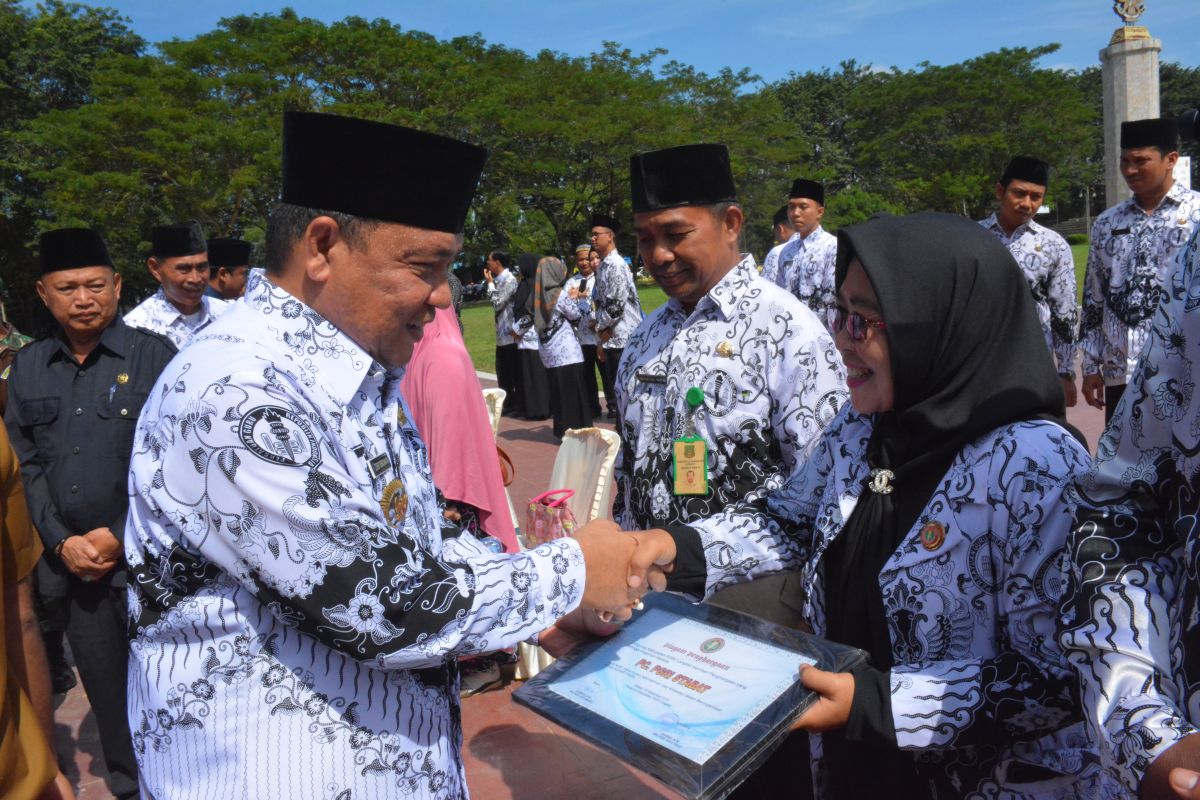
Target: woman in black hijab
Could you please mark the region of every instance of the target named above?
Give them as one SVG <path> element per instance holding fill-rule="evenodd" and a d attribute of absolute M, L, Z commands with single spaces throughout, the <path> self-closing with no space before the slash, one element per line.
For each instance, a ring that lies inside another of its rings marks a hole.
<path fill-rule="evenodd" d="M 805 667 L 801 680 L 820 697 L 794 726 L 811 734 L 815 793 L 825 798 L 1121 797 L 1101 768 L 1085 734 L 1072 671 L 1056 642 L 1057 611 L 1066 582 L 1064 551 L 1073 513 L 1061 494 L 1090 461 L 1078 435 L 1064 420 L 1064 399 L 1027 285 L 1008 251 L 974 222 L 949 215 L 924 213 L 903 217 L 882 217 L 839 231 L 835 341 L 846 366 L 851 399 L 783 489 L 768 501 L 801 546 L 783 547 L 744 542 L 702 549 L 719 557 L 705 564 L 683 563 L 695 549 L 679 546 L 674 582 L 702 571 L 707 591 L 737 577 L 722 566 L 758 563 L 762 572 L 802 567 L 805 617 L 817 635 L 867 651 L 870 664 L 842 675 Z M 695 525 L 702 541 L 721 540 L 720 519 Z"/>
<path fill-rule="evenodd" d="M 537 331 L 534 324 L 534 312 L 535 286 L 538 258 L 531 254 L 523 254 L 518 257 L 518 271 L 521 279 L 514 296 L 513 306 L 514 332 L 518 337 L 520 395 L 523 400 L 523 416 L 530 420 L 544 420 L 550 417 L 550 403 L 548 375 L 539 355 L 539 344 Z"/>

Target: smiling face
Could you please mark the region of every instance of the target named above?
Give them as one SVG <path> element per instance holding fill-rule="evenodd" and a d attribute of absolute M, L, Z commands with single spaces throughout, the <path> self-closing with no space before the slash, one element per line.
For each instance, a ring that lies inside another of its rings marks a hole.
<path fill-rule="evenodd" d="M 686 309 L 690 309 L 738 263 L 737 242 L 743 219 L 742 210 L 735 205 L 729 205 L 719 219 L 708 206 L 687 206 L 635 214 L 634 228 L 638 244 L 638 252 L 655 280 L 667 295 L 680 301 Z"/>
<path fill-rule="evenodd" d="M 846 324 L 835 332 L 835 342 L 847 370 L 847 383 L 853 408 L 861 414 L 879 413 L 891 410 L 894 406 L 894 384 L 891 365 L 889 340 L 885 329 L 867 327 L 865 341 L 855 343 Z M 840 306 L 849 312 L 856 313 L 869 320 L 879 320 L 882 316 L 877 297 L 865 271 L 858 259 L 854 258 L 849 263 L 847 273 L 838 293 Z"/>
<path fill-rule="evenodd" d="M 436 308 L 447 308 L 452 300 L 448 282 L 449 268 L 461 247 L 461 235 L 421 229 L 394 223 L 379 223 L 362 235 L 360 246 L 351 247 L 333 219 L 319 216 L 308 225 L 278 283 L 283 288 L 302 299 L 387 368 L 401 367 L 410 360 L 414 343 L 422 338 L 424 325 L 432 321 Z"/>
<path fill-rule="evenodd" d="M 806 237 L 815 230 L 822 220 L 824 212 L 824 206 L 809 198 L 791 198 L 788 204 L 788 217 L 795 231 Z"/>
<path fill-rule="evenodd" d="M 36 284 L 36 291 L 56 321 L 63 327 L 69 338 L 91 338 L 97 336 L 110 325 L 117 312 L 121 286 L 120 276 L 111 268 L 104 266 L 94 266 L 52 272 L 44 275 Z"/>
<path fill-rule="evenodd" d="M 996 183 L 996 195 L 1000 204 L 998 219 L 1002 227 L 1009 232 L 1033 219 L 1045 196 L 1046 187 L 1041 185 L 1017 179 L 1011 179 L 1007 187 L 1000 183 Z"/>
<path fill-rule="evenodd" d="M 150 257 L 147 263 L 151 273 L 159 283 L 166 298 L 183 314 L 192 314 L 199 310 L 205 292 L 209 286 L 209 266 L 206 252 L 184 256 L 164 258 Z"/>

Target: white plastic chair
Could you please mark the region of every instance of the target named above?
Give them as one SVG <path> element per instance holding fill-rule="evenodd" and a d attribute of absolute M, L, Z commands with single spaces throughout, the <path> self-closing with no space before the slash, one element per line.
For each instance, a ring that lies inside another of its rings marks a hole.
<path fill-rule="evenodd" d="M 611 512 L 612 474 L 621 439 L 615 432 L 595 427 L 567 430 L 557 452 L 548 487 L 552 489 L 573 489 L 575 493 L 568 503 L 577 522 L 581 526 L 594 519 L 609 516 Z"/>
<path fill-rule="evenodd" d="M 493 432 L 494 442 L 497 438 L 504 402 L 506 395 L 506 391 L 499 388 L 487 388 L 482 390 L 484 402 L 488 412 Z M 505 492 L 514 528 L 519 538 L 521 523 L 506 486 Z"/>
<path fill-rule="evenodd" d="M 612 472 L 620 445 L 620 438 L 615 432 L 593 427 L 566 431 L 557 453 L 549 484 L 551 489 L 572 489 L 575 493 L 568 503 L 578 525 L 582 526 L 593 519 L 609 515 L 611 508 Z M 522 643 L 518 647 L 517 679 L 529 679 L 553 663 L 554 659 L 541 648 Z"/>
<path fill-rule="evenodd" d="M 485 404 L 487 408 L 493 432 L 494 439 L 497 437 L 501 418 L 504 401 L 506 397 L 506 391 L 499 388 L 488 388 L 482 390 Z"/>

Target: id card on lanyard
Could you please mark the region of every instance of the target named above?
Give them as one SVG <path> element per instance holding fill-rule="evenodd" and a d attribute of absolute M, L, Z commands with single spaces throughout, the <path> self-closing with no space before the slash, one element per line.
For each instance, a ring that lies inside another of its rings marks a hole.
<path fill-rule="evenodd" d="M 703 391 L 697 387 L 693 387 L 686 392 L 687 416 L 685 435 L 673 442 L 673 490 L 675 495 L 708 495 L 707 444 L 704 439 L 697 435 L 695 425 L 695 415 L 698 409 L 703 403 Z"/>

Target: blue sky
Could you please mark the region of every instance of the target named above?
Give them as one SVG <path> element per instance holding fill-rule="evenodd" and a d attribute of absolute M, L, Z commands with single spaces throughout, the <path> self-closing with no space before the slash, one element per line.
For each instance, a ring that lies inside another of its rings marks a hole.
<path fill-rule="evenodd" d="M 1060 43 L 1063 49 L 1043 60 L 1043 66 L 1081 68 L 1098 62 L 1098 52 L 1120 24 L 1109 0 L 995 0 L 836 0 L 826 3 L 787 3 L 776 0 L 565 0 L 544 3 L 527 0 L 422 0 L 358 0 L 354 2 L 295 0 L 290 5 L 302 15 L 330 21 L 350 15 L 387 18 L 406 29 L 421 30 L 442 38 L 478 33 L 488 41 L 532 52 L 548 48 L 575 56 L 597 51 L 604 40 L 613 40 L 637 52 L 664 46 L 673 58 L 711 73 L 725 66 L 750 69 L 770 82 L 790 73 L 835 67 L 846 58 L 881 67 L 912 67 L 921 62 L 954 63 L 998 48 Z M 254 0 L 111 0 L 94 0 L 96 5 L 110 5 L 129 18 L 135 31 L 152 42 L 190 37 L 212 29 L 223 15 L 275 11 L 285 5 Z M 1162 60 L 1200 66 L 1200 0 L 1144 0 L 1146 9 L 1141 21 L 1163 44 Z"/>

